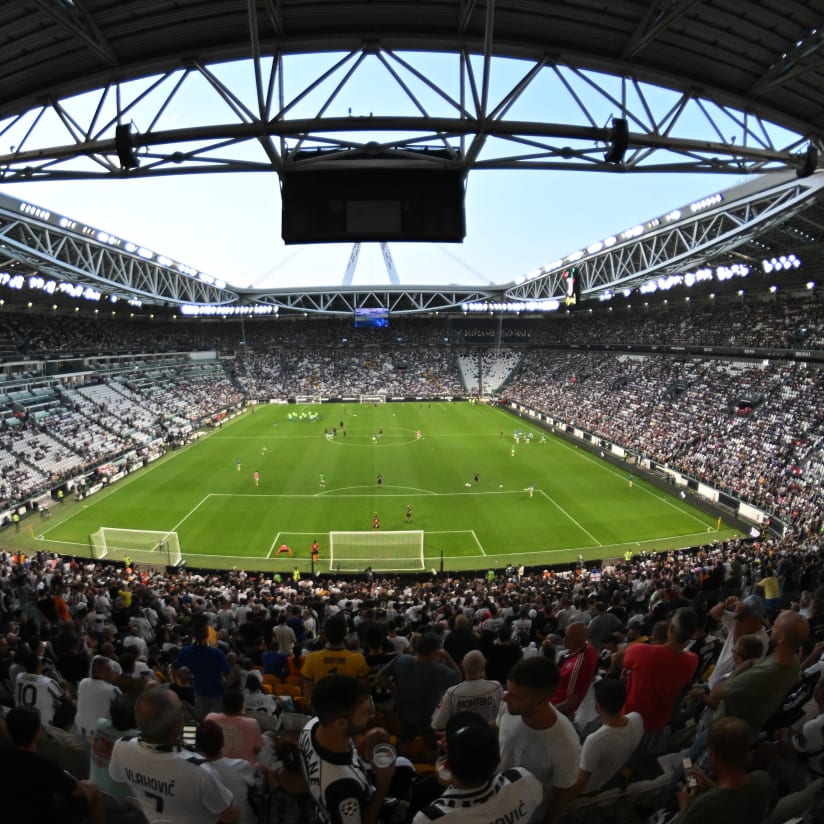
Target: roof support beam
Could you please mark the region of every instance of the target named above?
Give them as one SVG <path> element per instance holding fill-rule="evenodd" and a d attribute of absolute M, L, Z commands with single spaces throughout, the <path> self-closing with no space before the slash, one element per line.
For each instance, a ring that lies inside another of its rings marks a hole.
<path fill-rule="evenodd" d="M 635 57 L 662 32 L 666 30 L 672 23 L 681 17 L 692 7 L 702 0 L 655 0 L 649 7 L 641 24 L 633 34 L 622 55 L 623 59 L 631 59 Z"/>
<path fill-rule="evenodd" d="M 756 97 L 784 83 L 788 80 L 809 72 L 820 69 L 824 64 L 824 20 L 822 26 L 812 32 L 809 37 L 800 42 L 793 48 L 777 60 L 766 74 L 750 88 L 749 94 Z"/>
<path fill-rule="evenodd" d="M 95 23 L 94 18 L 84 9 L 82 0 L 73 0 L 71 5 L 59 5 L 53 0 L 34 0 L 37 6 L 52 17 L 69 32 L 81 41 L 100 58 L 109 65 L 114 66 L 118 65 L 118 59 L 111 45 Z"/>

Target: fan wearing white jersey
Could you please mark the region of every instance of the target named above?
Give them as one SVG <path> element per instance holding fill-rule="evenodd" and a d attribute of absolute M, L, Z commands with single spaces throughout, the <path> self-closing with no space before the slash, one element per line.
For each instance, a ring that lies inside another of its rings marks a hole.
<path fill-rule="evenodd" d="M 462 711 L 452 716 L 446 727 L 446 764 L 451 776 L 449 785 L 442 795 L 415 815 L 412 824 L 449 824 L 454 821 L 463 824 L 490 824 L 494 822 L 509 822 L 513 824 L 528 824 L 541 805 L 543 790 L 537 778 L 524 768 L 512 767 L 496 774 L 499 761 L 499 751 L 496 733 L 480 716 L 473 712 Z"/>
<path fill-rule="evenodd" d="M 90 676 L 81 680 L 78 687 L 77 710 L 75 721 L 76 726 L 81 735 L 90 742 L 94 734 L 98 719 L 103 718 L 111 720 L 110 708 L 113 698 L 121 694 L 121 690 L 112 683 L 115 677 L 115 673 L 110 660 L 102 655 L 98 655 L 93 658 L 90 671 Z"/>
<path fill-rule="evenodd" d="M 466 679 L 455 686 L 447 688 L 433 714 L 431 724 L 433 729 L 440 730 L 445 728 L 449 719 L 458 712 L 467 711 L 474 712 L 491 724 L 496 721 L 503 693 L 502 685 L 497 681 L 492 681 L 485 678 L 486 660 L 480 650 L 472 650 L 463 657 L 461 664 Z"/>
<path fill-rule="evenodd" d="M 238 805 L 234 803 L 232 794 L 208 766 L 205 759 L 179 743 L 183 727 L 182 706 L 177 694 L 163 687 L 154 687 L 141 694 L 136 703 L 135 710 L 140 737 L 120 739 L 114 746 L 109 769 L 112 780 L 130 785 L 149 823 L 166 821 L 172 824 L 237 824 L 240 813 Z"/>
<path fill-rule="evenodd" d="M 22 661 L 27 671 L 18 674 L 15 683 L 15 705 L 19 707 L 34 707 L 39 709 L 42 724 L 51 724 L 54 717 L 56 706 L 65 696 L 63 688 L 55 681 L 42 673 L 42 661 L 37 655 L 31 654 Z"/>

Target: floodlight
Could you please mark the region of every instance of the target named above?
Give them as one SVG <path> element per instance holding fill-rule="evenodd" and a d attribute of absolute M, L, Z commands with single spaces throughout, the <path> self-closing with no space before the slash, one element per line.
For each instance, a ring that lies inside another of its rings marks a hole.
<path fill-rule="evenodd" d="M 121 168 L 125 170 L 138 167 L 139 165 L 134 138 L 131 132 L 131 124 L 121 124 L 116 126 L 115 133 L 115 148 L 120 162 Z"/>
<path fill-rule="evenodd" d="M 629 141 L 628 122 L 626 118 L 613 118 L 607 149 L 604 157 L 605 163 L 613 163 L 617 164 L 623 162 L 628 146 Z"/>
<path fill-rule="evenodd" d="M 800 159 L 800 164 L 796 171 L 797 177 L 801 178 L 810 176 L 817 170 L 819 158 L 818 148 L 811 142 Z"/>

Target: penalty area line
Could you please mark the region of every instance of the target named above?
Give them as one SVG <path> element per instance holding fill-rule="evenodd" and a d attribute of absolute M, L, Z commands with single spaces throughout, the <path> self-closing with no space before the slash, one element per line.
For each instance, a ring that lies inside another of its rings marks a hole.
<path fill-rule="evenodd" d="M 586 460 L 624 482 L 625 478 L 621 470 L 603 460 L 596 460 L 595 456 L 585 449 L 574 452 L 578 447 L 566 441 L 562 438 L 558 438 L 562 446 L 577 456 Z M 657 494 L 646 486 L 636 485 L 636 488 L 649 495 L 659 501 L 703 525 L 707 526 L 706 522 L 689 510 L 682 506 L 668 495 Z M 647 485 L 651 482 L 641 476 Z"/>
<path fill-rule="evenodd" d="M 169 532 L 176 532 L 181 525 L 192 515 L 197 511 L 197 509 L 211 497 L 211 493 L 205 496 L 176 524 L 172 528 Z"/>
<path fill-rule="evenodd" d="M 603 544 L 577 520 L 572 516 L 552 498 L 552 497 L 542 490 L 537 490 L 566 517 L 594 541 L 597 546 L 601 547 Z"/>

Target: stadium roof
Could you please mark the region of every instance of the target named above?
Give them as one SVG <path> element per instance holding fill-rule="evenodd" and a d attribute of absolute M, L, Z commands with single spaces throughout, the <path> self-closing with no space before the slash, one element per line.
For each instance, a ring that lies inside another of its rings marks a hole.
<path fill-rule="evenodd" d="M 426 160 L 470 171 L 479 168 L 589 169 L 607 171 L 708 171 L 738 174 L 788 170 L 813 173 L 824 136 L 824 3 L 783 0 L 657 0 L 653 2 L 565 0 L 398 0 L 379 2 L 328 0 L 24 0 L 0 5 L 0 134 L 14 145 L 0 145 L 0 182 L 182 174 L 218 171 L 282 171 L 303 163 L 341 163 L 341 152 L 373 163 L 388 157 L 415 165 L 429 148 L 438 147 Z M 402 70 L 448 104 L 449 114 L 433 116 L 422 104 L 414 117 L 379 112 L 366 118 L 345 116 L 331 106 L 310 117 L 294 115 L 307 88 L 284 95 L 281 84 L 285 57 L 320 52 L 343 55 L 338 69 L 377 55 L 418 105 L 423 99 L 401 75 Z M 577 123 L 554 122 L 552 113 L 525 123 L 511 117 L 524 90 L 544 71 L 557 74 L 580 106 Z M 162 115 L 174 107 L 178 87 L 193 73 L 207 81 L 234 114 L 166 127 Z M 181 276 L 173 271 L 144 279 L 136 291 L 151 301 L 232 303 L 236 293 L 192 294 Z M 460 96 L 421 74 L 404 55 L 415 52 L 457 54 Z M 253 61 L 256 97 L 250 104 L 210 67 L 233 60 Z M 523 74 L 503 100 L 489 100 L 489 76 L 501 56 L 524 60 Z M 426 290 L 405 296 L 411 311 L 440 307 L 481 291 L 474 287 L 428 301 Z M 679 128 L 681 111 L 698 105 L 714 136 L 691 134 Z M 677 91 L 666 112 L 659 114 L 644 84 Z M 61 141 L 38 138 L 39 126 L 51 116 L 65 129 Z M 97 103 L 81 118 L 68 101 L 84 92 L 97 93 Z M 158 98 L 138 133 L 130 126 L 134 113 L 154 95 Z M 322 294 L 309 302 L 309 311 L 328 311 L 341 295 Z M 275 304 L 306 309 L 304 294 L 274 297 Z M 601 105 L 595 106 L 572 86 L 576 80 L 596 90 Z M 627 130 L 624 148 L 615 125 L 623 120 Z M 374 133 L 393 134 L 376 147 Z M 261 295 L 239 297 L 261 303 Z M 772 124 L 786 131 L 776 136 Z"/>
<path fill-rule="evenodd" d="M 116 135 L 153 96 L 158 99 L 153 119 L 145 113 L 130 141 L 146 162 L 124 170 L 132 175 L 177 174 L 193 171 L 284 170 L 309 159 L 307 148 L 324 148 L 324 161 L 342 162 L 330 148 L 375 156 L 375 139 L 358 142 L 358 135 L 394 132 L 378 149 L 442 149 L 459 168 L 593 168 L 652 169 L 651 158 L 663 154 L 655 169 L 755 172 L 808 161 L 804 152 L 807 140 L 819 145 L 824 134 L 824 3 L 787 0 L 659 0 L 655 2 L 532 0 L 394 0 L 390 2 L 287 0 L 81 0 L 28 0 L 0 5 L 0 44 L 4 53 L 0 80 L 0 127 L 13 146 L 0 148 L 0 182 L 123 174 L 126 134 Z M 366 57 L 377 57 L 399 81 L 399 96 L 407 95 L 416 103 L 413 116 L 377 111 L 361 118 L 332 105 L 335 94 Z M 575 88 L 579 122 L 559 123 L 551 100 L 540 118 L 522 121 L 512 115 L 526 89 L 547 70 L 562 75 L 567 87 L 580 80 L 599 93 L 604 110 Z M 315 52 L 339 53 L 342 59 L 327 75 L 342 77 L 322 108 L 301 115 L 299 103 L 324 77 L 297 91 L 283 89 L 284 57 Z M 162 113 L 174 105 L 178 87 L 193 73 L 212 85 L 232 112 L 164 129 Z M 414 52 L 459 54 L 460 91 L 453 92 L 442 77 L 426 77 L 402 56 Z M 209 67 L 243 59 L 255 62 L 255 94 L 250 101 Z M 521 58 L 524 71 L 504 100 L 490 98 L 490 77 L 500 57 Z M 683 109 L 697 102 L 714 135 L 690 136 L 680 128 Z M 46 111 L 55 112 L 67 138 L 59 146 L 34 139 Z M 626 126 L 628 148 L 604 163 L 604 152 L 616 139 L 612 124 L 601 119 L 603 111 Z M 85 119 L 65 103 L 74 95 L 101 90 L 94 112 Z M 644 84 L 680 92 L 667 111 L 657 112 Z M 436 114 L 415 83 L 449 104 Z M 796 137 L 785 144 L 769 132 L 766 124 L 778 124 Z M 126 85 L 137 78 L 154 78 L 135 95 Z M 249 157 L 238 147 L 257 143 L 259 156 Z M 84 166 L 66 162 L 81 157 L 98 161 Z M 601 82 L 606 75 L 622 80 L 619 86 Z"/>
<path fill-rule="evenodd" d="M 824 133 L 824 3 L 793 0 L 555 0 L 546 3 L 533 0 L 383 0 L 128 0 L 20 0 L 0 7 L 0 41 L 4 55 L 0 82 L 0 116 L 33 108 L 50 96 L 65 96 L 127 79 L 167 71 L 183 61 L 207 63 L 253 56 L 259 51 L 302 52 L 357 49 L 365 42 L 396 50 L 463 50 L 534 59 L 543 58 L 695 92 L 817 137 Z"/>

